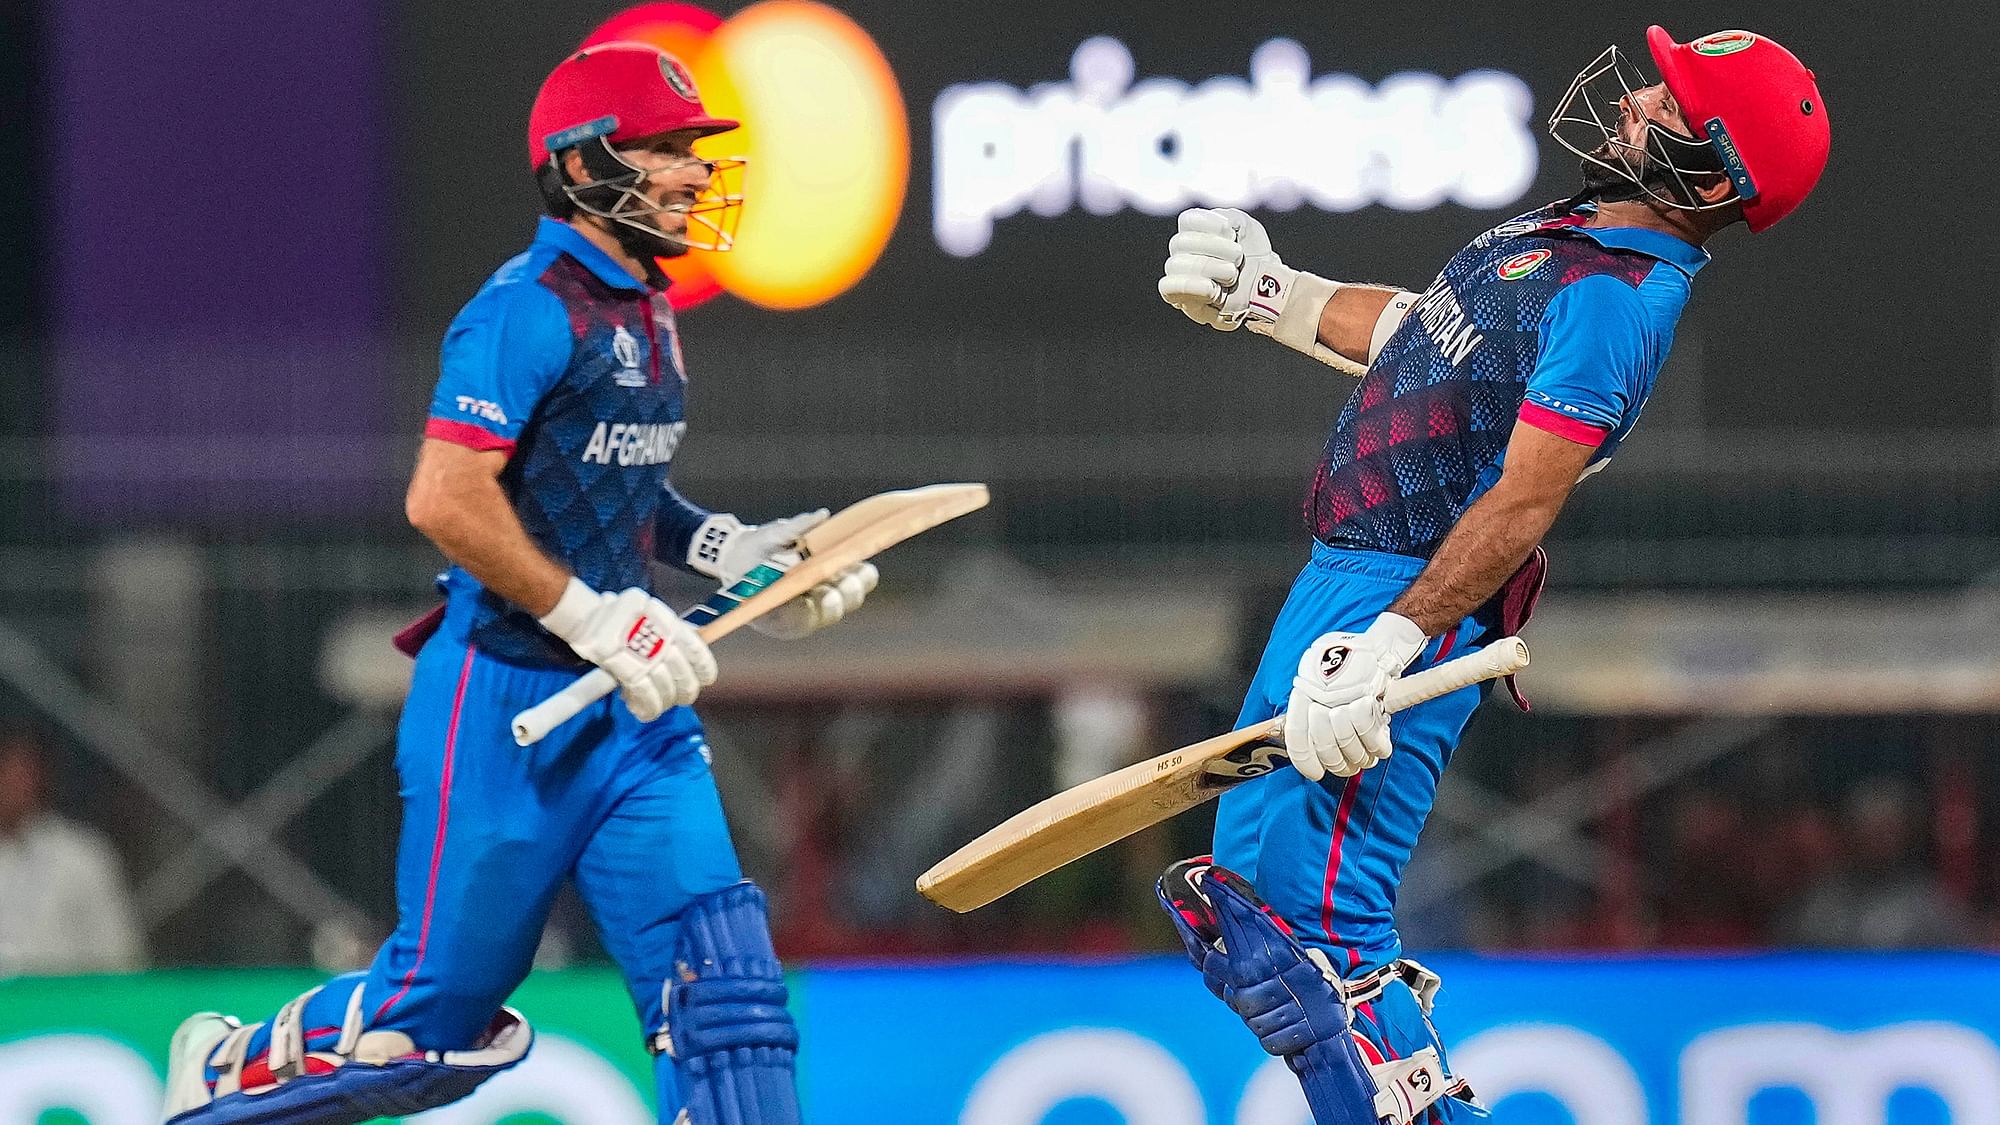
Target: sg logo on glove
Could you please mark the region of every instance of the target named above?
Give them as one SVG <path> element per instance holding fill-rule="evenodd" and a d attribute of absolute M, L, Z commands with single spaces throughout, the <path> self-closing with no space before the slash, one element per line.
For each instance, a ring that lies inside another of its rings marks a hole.
<path fill-rule="evenodd" d="M 1331 646 L 1322 653 L 1320 663 L 1320 674 L 1324 677 L 1331 677 L 1337 673 L 1345 662 L 1350 650 L 1345 646 Z"/>
<path fill-rule="evenodd" d="M 1277 296 L 1281 287 L 1277 278 L 1268 273 L 1260 276 L 1255 288 L 1257 295 L 1268 298 Z"/>

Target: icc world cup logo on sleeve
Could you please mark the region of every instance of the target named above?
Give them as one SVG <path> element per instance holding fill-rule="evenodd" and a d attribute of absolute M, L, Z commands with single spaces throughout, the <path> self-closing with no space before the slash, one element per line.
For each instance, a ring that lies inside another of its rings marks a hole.
<path fill-rule="evenodd" d="M 907 115 L 896 77 L 872 37 L 844 13 L 810 0 L 763 0 L 725 19 L 699 6 L 675 2 L 639 4 L 610 18 L 587 37 L 584 45 L 621 40 L 647 42 L 682 60 L 688 73 L 668 73 L 669 83 L 699 91 L 710 114 L 742 121 L 741 128 L 697 142 L 697 153 L 712 158 L 745 157 L 745 202 L 734 248 L 726 252 L 695 251 L 663 262 L 675 308 L 692 307 L 725 291 L 773 310 L 806 308 L 829 301 L 862 280 L 885 248 L 902 208 L 910 161 Z"/>

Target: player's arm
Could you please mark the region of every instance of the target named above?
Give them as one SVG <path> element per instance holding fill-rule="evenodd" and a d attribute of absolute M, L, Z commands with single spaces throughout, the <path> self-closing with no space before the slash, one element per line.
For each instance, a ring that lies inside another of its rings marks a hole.
<path fill-rule="evenodd" d="M 1328 283 L 1336 285 L 1319 316 L 1316 327 L 1316 342 L 1364 366 L 1371 363 L 1417 300 L 1417 295 L 1390 286 L 1355 283 Z"/>
<path fill-rule="evenodd" d="M 539 617 L 548 613 L 562 596 L 571 574 L 529 538 L 499 480 L 529 419 L 571 361 L 574 342 L 561 301 L 539 285 L 513 283 L 486 288 L 453 320 L 440 351 L 440 373 L 404 507 L 411 524 L 489 590 Z"/>
<path fill-rule="evenodd" d="M 441 372 L 405 505 L 409 521 L 488 590 L 526 610 L 580 658 L 602 667 L 619 682 L 621 696 L 637 718 L 649 722 L 671 707 L 688 704 L 716 677 L 715 661 L 697 632 L 643 587 L 597 591 L 540 548 L 527 533 L 499 479 L 528 420 L 568 367 L 575 345 L 561 301 L 539 285 L 513 283 L 490 286 L 462 311 L 447 333 L 441 357 Z"/>
<path fill-rule="evenodd" d="M 423 442 L 406 497 L 406 513 L 411 525 L 433 542 L 448 559 L 462 567 L 489 590 L 541 618 L 556 606 L 572 576 L 567 568 L 544 553 L 528 535 L 498 480 L 509 455 L 500 449 L 481 450 L 431 436 Z"/>
<path fill-rule="evenodd" d="M 1598 444 L 1561 436 L 1526 422 L 1517 422 L 1509 441 L 1500 480 L 1468 507 L 1417 579 L 1387 610 L 1413 622 L 1426 638 L 1443 634 L 1491 598 L 1544 538 L 1595 453 Z"/>
<path fill-rule="evenodd" d="M 1162 298 L 1198 322 L 1227 332 L 1243 326 L 1348 374 L 1361 376 L 1417 301 L 1417 295 L 1390 286 L 1338 282 L 1286 266 L 1276 254 L 1262 225 L 1240 209 L 1194 209 L 1182 212 L 1158 288 Z"/>
<path fill-rule="evenodd" d="M 1629 284 L 1598 275 L 1567 286 L 1551 301 L 1539 327 L 1542 350 L 1529 381 L 1498 481 L 1466 509 L 1419 578 L 1388 610 L 1415 623 L 1427 637 L 1442 634 L 1492 596 L 1545 535 L 1598 448 L 1644 401 L 1663 357 L 1644 302 Z"/>
<path fill-rule="evenodd" d="M 1286 712 L 1285 737 L 1291 760 L 1306 776 L 1351 775 L 1386 758 L 1393 750 L 1385 699 L 1388 683 L 1412 663 L 1431 637 L 1444 633 L 1494 595 L 1546 533 L 1598 449 L 1621 424 L 1637 414 L 1663 355 L 1645 306 L 1632 287 L 1613 277 L 1590 277 L 1566 287 L 1550 303 L 1539 328 L 1542 347 L 1495 483 L 1466 508 L 1415 582 L 1363 631 L 1322 634 L 1302 655 Z"/>
<path fill-rule="evenodd" d="M 1468 507 L 1414 583 L 1361 633 L 1338 631 L 1319 636 L 1301 658 L 1285 717 L 1285 736 L 1292 763 L 1310 778 L 1356 773 L 1389 756 L 1392 750 L 1385 694 L 1390 680 L 1403 672 L 1433 636 L 1443 634 L 1493 596 L 1546 534 L 1596 451 L 1598 441 L 1561 436 L 1520 420 L 1511 435 L 1500 479 Z"/>
<path fill-rule="evenodd" d="M 654 555 L 660 562 L 691 573 L 706 573 L 695 566 L 694 546 L 699 540 L 702 529 L 717 514 L 688 499 L 669 483 L 662 483 L 663 493 L 654 523 Z"/>

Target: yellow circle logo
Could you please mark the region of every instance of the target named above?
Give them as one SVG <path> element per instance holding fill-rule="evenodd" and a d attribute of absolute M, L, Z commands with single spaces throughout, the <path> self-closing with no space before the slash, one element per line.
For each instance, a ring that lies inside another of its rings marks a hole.
<path fill-rule="evenodd" d="M 709 156 L 745 156 L 745 203 L 732 251 L 694 251 L 665 263 L 675 307 L 686 308 L 726 290 L 763 307 L 792 310 L 824 303 L 856 284 L 881 256 L 900 213 L 908 179 L 909 141 L 905 107 L 894 74 L 873 39 L 846 15 L 812 0 L 764 0 L 725 20 L 695 5 L 674 2 L 641 4 L 609 19 L 584 44 L 614 40 L 646 41 L 678 57 L 690 68 L 710 114 L 744 122 L 740 129 L 698 141 L 698 151 Z"/>

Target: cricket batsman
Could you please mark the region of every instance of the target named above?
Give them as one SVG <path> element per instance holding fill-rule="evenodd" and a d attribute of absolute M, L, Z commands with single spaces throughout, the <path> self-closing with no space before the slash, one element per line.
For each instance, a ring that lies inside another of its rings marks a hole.
<path fill-rule="evenodd" d="M 527 973 L 554 896 L 572 878 L 624 975 L 655 1065 L 660 1121 L 688 1125 L 796 1125 L 795 1031 L 760 889 L 743 877 L 722 812 L 701 724 L 689 706 L 718 672 L 704 641 L 650 590 L 648 563 L 656 559 L 728 584 L 793 543 L 824 511 L 753 526 L 694 506 L 668 484 L 669 462 L 685 431 L 683 354 L 656 258 L 728 247 L 739 197 L 728 182 L 742 163 L 696 157 L 694 141 L 738 126 L 708 114 L 684 65 L 651 45 L 615 41 L 586 47 L 556 66 L 535 98 L 528 129 L 530 159 L 547 210 L 528 249 L 495 272 L 451 324 L 407 502 L 408 517 L 454 564 L 440 579 L 446 606 L 415 628 L 416 670 L 397 738 L 403 814 L 397 866 L 398 926 L 366 971 L 335 978 L 253 1023 L 205 1012 L 182 1023 L 171 1046 L 165 1119 L 178 1125 L 339 1125 L 444 1106 L 525 1057 L 533 1037 L 524 1016 L 502 1004 Z M 595 665 L 613 675 L 621 690 L 527 749 L 514 745 L 509 720 Z M 874 567 L 862 563 L 761 620 L 763 631 L 799 637 L 854 612 L 876 581 Z"/>
<path fill-rule="evenodd" d="M 1762 35 L 1730 30 L 1680 44 L 1655 25 L 1646 36 L 1661 81 L 1648 81 L 1614 46 L 1577 77 L 1549 121 L 1553 136 L 1583 160 L 1584 188 L 1574 197 L 1505 222 L 1466 245 L 1422 294 L 1328 280 L 1283 264 L 1258 221 L 1238 209 L 1183 212 L 1158 292 L 1193 320 L 1219 330 L 1248 329 L 1362 377 L 1328 439 L 1304 512 L 1316 543 L 1277 620 L 1237 726 L 1284 714 L 1284 740 L 1293 766 L 1227 792 L 1219 804 L 1213 855 L 1176 863 L 1160 880 L 1159 895 L 1204 980 L 1297 1075 L 1318 1125 L 1464 1121 L 1486 1113 L 1450 1071 L 1428 1016 L 1439 978 L 1403 955 L 1392 914 L 1398 884 L 1455 744 L 1482 694 L 1471 687 L 1389 717 L 1384 700 L 1390 681 L 1516 631 L 1542 583 L 1540 542 L 1580 479 L 1606 463 L 1635 425 L 1665 359 L 1710 237 L 1739 221 L 1760 233 L 1797 208 L 1818 180 L 1830 153 L 1828 116 L 1812 74 L 1786 49 Z"/>

